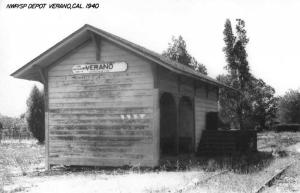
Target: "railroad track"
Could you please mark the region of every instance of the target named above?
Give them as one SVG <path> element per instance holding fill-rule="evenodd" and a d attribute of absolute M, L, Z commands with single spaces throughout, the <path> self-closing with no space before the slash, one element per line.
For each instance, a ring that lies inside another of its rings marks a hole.
<path fill-rule="evenodd" d="M 289 168 L 295 163 L 294 162 L 287 164 L 285 167 L 280 170 L 275 174 L 266 180 L 258 189 L 253 192 L 254 193 L 260 193 L 267 187 L 271 187 L 274 183 L 276 180 L 277 179 Z"/>
<path fill-rule="evenodd" d="M 191 183 L 185 185 L 184 187 L 180 188 L 173 193 L 184 193 L 184 192 L 192 189 L 196 187 L 201 184 L 203 184 L 214 178 L 218 177 L 229 172 L 228 170 L 224 170 L 226 171 L 219 172 L 203 179 L 201 180 L 197 179 L 192 181 Z"/>
<path fill-rule="evenodd" d="M 183 193 L 189 190 L 193 189 L 198 186 L 207 182 L 210 180 L 218 177 L 229 172 L 230 171 L 226 170 L 212 175 L 206 178 L 205 179 L 192 181 L 191 183 L 185 185 L 184 187 L 180 188 L 173 193 Z M 293 162 L 288 164 L 265 181 L 263 183 L 260 187 L 253 192 L 254 193 L 260 193 L 267 187 L 271 187 L 274 183 L 286 170 L 292 166 L 295 162 Z"/>

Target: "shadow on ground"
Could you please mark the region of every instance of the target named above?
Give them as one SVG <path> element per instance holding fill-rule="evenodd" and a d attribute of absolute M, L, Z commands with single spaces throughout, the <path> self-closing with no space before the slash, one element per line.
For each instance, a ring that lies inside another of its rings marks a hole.
<path fill-rule="evenodd" d="M 168 171 L 169 170 L 176 170 L 180 169 L 180 170 L 197 168 L 206 171 L 227 170 L 232 171 L 236 173 L 252 173 L 260 171 L 269 166 L 275 157 L 273 156 L 271 152 L 256 152 L 254 153 L 242 154 L 238 154 L 227 156 L 207 156 L 195 157 L 192 159 L 186 160 L 188 159 L 167 159 L 163 160 L 161 165 L 166 167 Z"/>
<path fill-rule="evenodd" d="M 199 157 L 191 155 L 182 155 L 174 157 L 165 157 L 161 159 L 160 166 L 154 168 L 134 166 L 112 167 L 106 167 L 84 166 L 86 167 L 78 166 L 55 166 L 49 171 L 44 171 L 34 172 L 28 175 L 33 176 L 50 176 L 66 174 L 86 173 L 87 174 L 99 174 L 118 175 L 127 174 L 133 172 L 143 173 L 148 172 L 173 171 L 195 171 L 200 170 L 210 172 L 223 170 L 227 170 L 231 171 L 235 173 L 245 173 L 245 174 L 258 172 L 269 166 L 275 157 L 273 156 L 271 152 L 257 152 L 253 153 L 245 154 L 241 155 L 221 156 L 215 156 Z"/>

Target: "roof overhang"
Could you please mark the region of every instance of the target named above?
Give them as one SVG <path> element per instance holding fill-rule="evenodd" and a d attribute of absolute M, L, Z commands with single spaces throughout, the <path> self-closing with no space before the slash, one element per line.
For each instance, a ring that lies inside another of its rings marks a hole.
<path fill-rule="evenodd" d="M 43 78 L 41 74 L 41 70 L 47 67 L 55 62 L 75 48 L 87 41 L 91 40 L 91 33 L 98 35 L 118 45 L 139 55 L 164 67 L 176 73 L 184 75 L 214 85 L 218 87 L 224 87 L 235 90 L 233 88 L 223 84 L 214 79 L 195 71 L 189 67 L 179 63 L 171 60 L 159 54 L 142 47 L 119 37 L 94 27 L 86 24 L 82 27 L 47 50 L 10 75 L 16 78 L 39 81 L 43 83 Z"/>
<path fill-rule="evenodd" d="M 86 30 L 85 31 L 84 27 L 81 28 L 70 35 L 47 50 L 35 58 L 19 69 L 10 75 L 16 78 L 25 79 L 30 80 L 41 81 L 39 70 L 44 68 L 50 65 L 57 60 L 79 45 L 83 43 L 88 40 L 89 36 Z"/>

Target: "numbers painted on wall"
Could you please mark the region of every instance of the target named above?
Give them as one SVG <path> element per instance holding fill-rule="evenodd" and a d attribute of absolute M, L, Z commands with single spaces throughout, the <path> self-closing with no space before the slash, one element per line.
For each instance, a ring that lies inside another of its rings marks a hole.
<path fill-rule="evenodd" d="M 120 116 L 122 120 L 126 120 L 139 119 L 144 119 L 146 115 L 147 114 L 121 114 Z"/>

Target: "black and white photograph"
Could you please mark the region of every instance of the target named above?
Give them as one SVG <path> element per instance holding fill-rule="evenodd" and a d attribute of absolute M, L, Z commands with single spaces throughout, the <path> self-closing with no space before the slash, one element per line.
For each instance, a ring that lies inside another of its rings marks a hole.
<path fill-rule="evenodd" d="M 206 193 L 300 193 L 300 0 L 131 0 L 66 0 L 62 1 L 46 0 L 0 0 L 0 193 Z"/>

